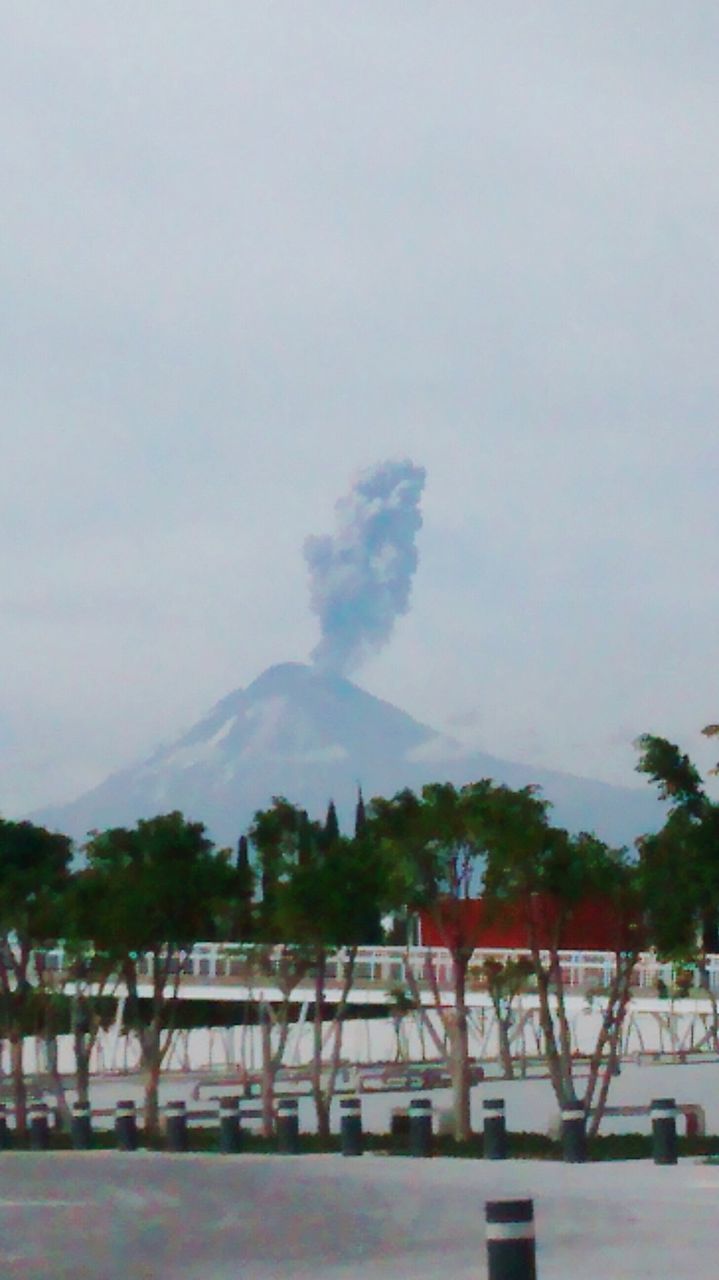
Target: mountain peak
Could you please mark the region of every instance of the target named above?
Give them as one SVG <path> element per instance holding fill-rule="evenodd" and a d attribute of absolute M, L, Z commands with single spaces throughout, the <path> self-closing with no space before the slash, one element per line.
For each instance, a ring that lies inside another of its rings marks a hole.
<path fill-rule="evenodd" d="M 37 819 L 82 839 L 90 829 L 133 824 L 138 819 L 177 809 L 193 820 L 203 821 L 216 842 L 234 842 L 251 821 L 256 809 L 268 807 L 274 795 L 283 795 L 315 816 L 325 812 L 330 795 L 335 799 L 342 824 L 350 828 L 359 783 L 367 798 L 434 781 L 449 781 L 459 785 L 486 777 L 513 787 L 538 784 L 553 805 L 552 820 L 572 830 L 591 830 L 612 843 L 630 843 L 637 834 L 658 828 L 663 812 L 651 794 L 509 762 L 463 747 L 344 678 L 296 661 L 271 665 L 250 684 L 227 695 L 185 734 L 138 764 L 113 775 L 73 803 L 34 815 Z"/>
<path fill-rule="evenodd" d="M 311 679 L 315 670 L 306 663 L 294 662 L 285 662 L 272 665 L 263 671 L 247 688 L 246 693 L 251 694 L 277 690 L 289 691 Z"/>

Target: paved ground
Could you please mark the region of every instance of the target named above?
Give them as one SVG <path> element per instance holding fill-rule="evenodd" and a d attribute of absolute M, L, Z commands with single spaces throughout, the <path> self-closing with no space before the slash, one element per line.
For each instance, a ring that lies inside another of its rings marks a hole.
<path fill-rule="evenodd" d="M 696 1065 L 656 1066 L 625 1064 L 619 1077 L 612 1082 L 609 1100 L 611 1105 L 648 1104 L 653 1097 L 673 1096 L 681 1103 L 700 1103 L 706 1111 L 707 1133 L 719 1133 L 719 1091 L 716 1087 L 717 1061 L 708 1059 Z M 471 1090 L 472 1126 L 480 1132 L 483 1124 L 482 1103 L 485 1097 L 505 1098 L 508 1127 L 515 1131 L 546 1132 L 559 1121 L 554 1093 L 547 1079 L 517 1081 L 492 1080 Z M 213 1106 L 210 1099 L 219 1089 L 208 1072 L 205 1076 L 176 1074 L 162 1077 L 160 1093 L 163 1102 L 175 1098 L 185 1099 L 190 1109 Z M 142 1080 L 136 1075 L 92 1080 L 92 1100 L 94 1108 L 113 1108 L 120 1098 L 132 1098 L 141 1107 L 143 1098 Z M 405 1092 L 362 1095 L 364 1128 L 372 1132 L 385 1132 L 389 1129 L 391 1112 L 395 1107 L 407 1107 L 411 1095 Z M 651 1131 L 647 1115 L 622 1118 L 606 1118 L 602 1125 L 602 1133 Z M 308 1133 L 316 1131 L 315 1109 L 309 1096 L 299 1099 L 300 1128 Z M 435 1090 L 431 1093 L 436 1113 L 451 1108 L 451 1091 Z M 339 1129 L 339 1101 L 336 1097 L 332 1109 L 332 1124 L 335 1131 Z M 200 1101 L 193 1097 L 193 1090 L 200 1079 L 204 1079 Z M 68 1080 L 69 1098 L 73 1098 L 72 1083 Z M 110 1128 L 113 1121 L 109 1117 L 105 1125 Z"/>
<path fill-rule="evenodd" d="M 719 1168 L 684 1162 L 673 1168 L 657 1168 L 648 1162 L 578 1166 L 512 1161 L 500 1164 L 440 1159 L 421 1161 L 375 1157 L 220 1157 L 101 1153 L 54 1153 L 48 1156 L 10 1152 L 0 1156 L 0 1274 L 4 1280 L 291 1280 L 482 1280 L 485 1276 L 484 1199 L 525 1193 L 535 1198 L 539 1280 L 575 1280 L 584 1274 L 604 1280 L 716 1280 L 719 1239 Z"/>

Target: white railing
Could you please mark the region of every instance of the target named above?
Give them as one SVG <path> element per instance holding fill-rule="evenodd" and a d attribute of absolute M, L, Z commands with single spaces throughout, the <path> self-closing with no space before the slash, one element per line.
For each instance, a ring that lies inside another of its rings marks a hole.
<path fill-rule="evenodd" d="M 443 948 L 393 946 L 359 947 L 355 960 L 354 987 L 399 987 L 406 985 L 409 972 L 423 990 L 435 983 L 442 990 L 452 989 L 452 963 L 449 951 Z M 191 980 L 222 984 L 257 985 L 262 976 L 253 956 L 254 947 L 222 943 L 197 943 L 181 964 L 183 974 Z M 568 989 L 578 991 L 609 986 L 615 969 L 616 957 L 613 952 L 567 950 L 558 952 L 563 982 Z M 633 985 L 646 992 L 655 991 L 662 982 L 670 993 L 676 990 L 679 968 L 670 963 L 660 963 L 653 952 L 640 953 L 633 977 Z M 480 989 L 484 984 L 478 971 L 488 959 L 502 963 L 528 955 L 527 951 L 496 948 L 477 948 L 471 957 L 469 988 Z M 347 952 L 342 950 L 328 961 L 328 985 L 341 983 L 348 960 Z M 62 946 L 43 953 L 42 963 L 47 970 L 61 974 L 66 970 L 66 958 Z M 266 979 L 269 984 L 281 970 L 286 951 L 278 947 L 266 954 Z M 709 989 L 719 993 L 719 955 L 706 956 Z M 140 958 L 138 969 L 141 977 L 150 978 L 153 971 L 152 953 Z M 701 986 L 699 971 L 693 969 L 690 986 Z"/>

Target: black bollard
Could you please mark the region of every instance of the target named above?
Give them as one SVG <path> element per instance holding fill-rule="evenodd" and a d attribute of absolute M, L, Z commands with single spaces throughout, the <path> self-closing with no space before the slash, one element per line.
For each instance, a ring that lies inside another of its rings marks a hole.
<path fill-rule="evenodd" d="M 363 1139 L 361 1105 L 361 1101 L 359 1097 L 340 1098 L 340 1120 L 341 1148 L 343 1156 L 361 1156 L 363 1152 Z"/>
<path fill-rule="evenodd" d="M 409 1110 L 409 1152 L 412 1157 L 429 1157 L 432 1152 L 432 1103 L 430 1098 L 415 1098 L 410 1101 Z"/>
<path fill-rule="evenodd" d="M 277 1143 L 278 1151 L 283 1154 L 299 1154 L 299 1133 L 298 1102 L 296 1098 L 284 1098 L 279 1100 L 277 1108 Z"/>
<path fill-rule="evenodd" d="M 674 1098 L 652 1099 L 651 1106 L 651 1114 L 654 1164 L 662 1165 L 673 1165 L 677 1163 L 676 1107 Z"/>
<path fill-rule="evenodd" d="M 137 1151 L 138 1141 L 137 1120 L 135 1102 L 131 1100 L 123 1100 L 116 1103 L 115 1122 L 115 1131 L 118 1151 Z"/>
<path fill-rule="evenodd" d="M 586 1130 L 586 1117 L 584 1109 L 577 1104 L 570 1104 L 562 1107 L 561 1116 L 561 1136 L 563 1156 L 563 1161 L 571 1163 L 581 1163 L 586 1161 L 587 1157 Z"/>
<path fill-rule="evenodd" d="M 503 1099 L 484 1099 L 483 1104 L 483 1128 L 484 1140 L 483 1147 L 484 1157 L 488 1159 L 507 1159 L 507 1142 L 505 1112 L 505 1104 Z"/>
<path fill-rule="evenodd" d="M 166 1149 L 170 1152 L 176 1153 L 187 1152 L 188 1148 L 188 1134 L 186 1104 L 183 1100 L 168 1101 L 164 1108 Z"/>
<path fill-rule="evenodd" d="M 91 1109 L 89 1105 L 75 1101 L 72 1106 L 71 1125 L 71 1135 L 73 1148 L 77 1150 L 89 1150 L 92 1145 L 92 1130 Z"/>
<path fill-rule="evenodd" d="M 12 1144 L 12 1135 L 8 1123 L 6 1103 L 0 1104 L 0 1150 L 6 1150 L 11 1148 Z"/>
<path fill-rule="evenodd" d="M 239 1118 L 239 1099 L 234 1096 L 227 1096 L 219 1098 L 219 1151 L 224 1154 L 237 1154 L 242 1148 L 240 1123 Z"/>
<path fill-rule="evenodd" d="M 536 1261 L 533 1200 L 506 1199 L 486 1201 L 486 1227 L 488 1266 L 488 1280 L 536 1280 Z"/>
<path fill-rule="evenodd" d="M 48 1106 L 43 1102 L 32 1102 L 29 1108 L 30 1149 L 36 1151 L 47 1151 L 49 1144 Z"/>

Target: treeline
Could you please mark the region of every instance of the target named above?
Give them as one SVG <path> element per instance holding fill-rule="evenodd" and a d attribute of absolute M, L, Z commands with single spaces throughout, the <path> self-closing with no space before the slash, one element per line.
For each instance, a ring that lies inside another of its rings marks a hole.
<path fill-rule="evenodd" d="M 419 910 L 428 914 L 451 957 L 451 1001 L 434 984 L 434 1007 L 441 1022 L 453 1081 L 455 1133 L 460 1140 L 470 1133 L 467 986 L 477 927 L 461 905 L 481 888 L 490 921 L 510 909 L 527 931 L 527 956 L 520 963 L 488 964 L 483 975 L 497 1014 L 503 1057 L 508 1056 L 512 1001 L 528 979 L 536 992 L 548 1071 L 558 1102 L 583 1106 L 596 1132 L 615 1071 L 638 952 L 655 945 L 662 955 L 701 965 L 705 950 L 717 950 L 716 923 L 719 916 L 719 812 L 689 759 L 664 739 L 648 736 L 639 740 L 639 765 L 671 802 L 669 817 L 658 835 L 638 836 L 633 850 L 612 848 L 590 833 L 572 834 L 550 822 L 550 805 L 530 786 L 517 791 L 485 779 L 459 789 L 445 783 L 358 803 L 353 835 L 342 835 L 333 803 L 319 820 L 280 796 L 256 816 L 235 850 L 215 848 L 201 825 L 176 812 L 90 835 L 77 862 L 69 838 L 32 824 L 0 820 L 0 1034 L 8 1044 L 18 1129 L 25 1129 L 27 1088 L 23 1063 L 23 1038 L 31 1033 L 45 1037 L 52 1073 L 57 1033 L 72 1032 L 80 1100 L 88 1099 L 90 1058 L 98 1033 L 113 1019 L 115 984 L 125 992 L 124 1027 L 137 1033 L 145 1085 L 145 1121 L 150 1133 L 158 1128 L 158 1082 L 176 1020 L 183 965 L 198 940 L 241 943 L 249 971 L 279 987 L 281 999 L 261 1005 L 264 1123 L 272 1126 L 274 1089 L 290 1026 L 292 993 L 300 982 L 313 982 L 312 1090 L 320 1134 L 327 1133 L 358 947 L 411 937 L 410 922 Z M 587 1074 L 577 1081 L 559 954 L 568 925 L 581 902 L 601 896 L 615 921 L 615 966 L 609 986 L 601 993 L 603 1017 Z M 331 1005 L 326 998 L 334 956 L 342 948 L 341 987 Z M 61 941 L 66 959 L 62 975 L 49 966 L 47 953 Z M 419 986 L 408 965 L 407 1006 L 422 1006 Z M 151 995 L 140 999 L 140 987 L 149 984 Z"/>

